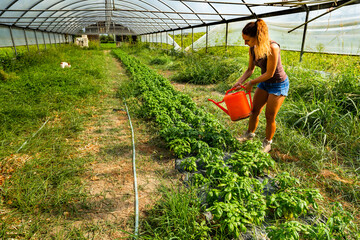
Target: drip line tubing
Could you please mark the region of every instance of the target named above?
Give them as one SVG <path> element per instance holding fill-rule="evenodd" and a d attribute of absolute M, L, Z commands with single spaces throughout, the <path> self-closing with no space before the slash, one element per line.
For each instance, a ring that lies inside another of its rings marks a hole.
<path fill-rule="evenodd" d="M 50 118 L 48 118 L 38 130 L 27 140 L 26 140 L 16 152 L 17 153 L 33 138 L 37 135 L 37 133 L 41 131 L 44 126 L 46 125 Z"/>
<path fill-rule="evenodd" d="M 133 159 L 133 167 L 134 183 L 135 201 L 135 229 L 134 233 L 135 237 L 133 238 L 137 239 L 138 237 L 139 216 L 138 194 L 137 185 L 136 169 L 135 154 L 135 147 L 134 136 L 134 132 L 132 124 L 131 119 L 126 102 L 124 97 L 124 99 L 123 99 L 129 121 L 130 126 L 132 135 L 132 140 L 133 156 L 132 161 Z"/>

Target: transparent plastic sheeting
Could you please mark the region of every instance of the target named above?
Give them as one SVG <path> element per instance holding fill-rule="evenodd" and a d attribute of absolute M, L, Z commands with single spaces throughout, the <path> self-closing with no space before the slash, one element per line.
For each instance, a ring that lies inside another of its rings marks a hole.
<path fill-rule="evenodd" d="M 175 50 L 180 50 L 181 48 L 174 40 L 171 36 L 166 33 L 159 33 L 157 34 L 143 35 L 141 36 L 141 40 L 142 42 L 157 43 L 161 43 L 166 44 L 173 45 Z"/>
<path fill-rule="evenodd" d="M 340 54 L 360 55 L 360 5 L 351 5 L 353 6 L 344 7 L 327 14 L 313 21 L 308 24 L 304 48 L 304 51 L 313 52 L 322 52 Z M 264 19 L 268 25 L 270 38 L 279 43 L 282 49 L 300 51 L 301 49 L 304 26 L 290 33 L 287 32 L 305 22 L 306 12 L 295 14 L 265 18 Z M 244 42 L 242 38 L 242 29 L 248 22 L 236 22 L 228 24 L 228 36 L 227 45 L 232 46 L 244 46 Z M 209 27 L 208 38 L 208 46 L 225 46 L 226 36 L 226 24 L 222 24 L 215 26 Z M 206 47 L 206 34 L 193 43 L 194 50 Z M 317 10 L 309 13 L 309 20 L 327 11 L 325 10 Z M 156 38 L 152 38 L 151 42 L 157 42 Z M 185 50 L 191 49 L 191 46 L 187 46 Z"/>
<path fill-rule="evenodd" d="M 36 45 L 36 38 L 39 44 L 54 44 L 65 43 L 66 39 L 64 34 L 50 33 L 46 32 L 42 32 L 28 29 L 24 29 L 12 27 L 11 29 L 15 46 L 22 46 L 26 45 L 26 40 L 27 38 L 28 45 Z M 13 43 L 11 37 L 10 28 L 6 26 L 0 26 L 0 47 L 13 47 Z M 26 33 L 26 37 L 25 36 Z"/>

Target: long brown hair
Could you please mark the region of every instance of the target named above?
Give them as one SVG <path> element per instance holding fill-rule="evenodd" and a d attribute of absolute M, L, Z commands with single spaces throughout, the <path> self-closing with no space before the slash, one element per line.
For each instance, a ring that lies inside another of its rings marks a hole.
<path fill-rule="evenodd" d="M 254 48 L 255 58 L 258 59 L 266 57 L 270 55 L 271 53 L 270 44 L 270 40 L 268 32 L 268 28 L 266 24 L 262 19 L 259 19 L 255 22 L 251 22 L 249 23 L 243 28 L 242 33 L 245 35 L 256 38 L 257 42 L 256 46 Z"/>

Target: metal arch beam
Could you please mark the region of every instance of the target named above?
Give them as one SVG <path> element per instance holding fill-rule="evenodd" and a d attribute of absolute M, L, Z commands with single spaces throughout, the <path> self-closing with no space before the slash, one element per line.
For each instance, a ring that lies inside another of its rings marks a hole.
<path fill-rule="evenodd" d="M 0 17 L 12 6 L 18 1 L 20 0 L 15 0 L 9 4 L 5 9 L 3 9 L 0 15 Z"/>
<path fill-rule="evenodd" d="M 245 5 L 253 7 L 260 6 L 266 6 L 266 7 L 270 6 L 269 4 L 259 3 L 249 3 L 231 2 L 222 1 L 210 0 L 182 0 L 183 2 L 187 2 L 204 3 L 220 4 L 235 5 Z M 288 6 L 277 5 L 277 7 L 284 7 L 289 8 Z M 167 0 L 169 1 L 173 1 L 177 2 L 180 0 Z"/>
<path fill-rule="evenodd" d="M 50 6 L 45 10 L 47 11 L 42 11 L 37 17 L 44 13 L 44 12 L 49 11 L 50 11 L 50 7 L 51 8 L 62 2 L 64 2 L 67 0 L 63 0 L 59 1 Z M 50 18 L 55 18 L 55 20 L 58 18 L 54 17 L 51 17 L 59 10 L 54 10 L 54 14 L 53 12 L 50 16 L 44 17 L 46 18 L 43 22 L 43 23 L 48 22 L 46 21 Z M 85 2 L 83 1 L 77 1 L 77 2 L 64 6 L 67 7 L 73 4 L 78 4 L 76 3 Z M 98 9 L 100 10 L 94 10 L 97 11 L 102 11 L 102 9 Z M 41 24 L 38 28 L 42 27 L 42 26 Z M 63 9 L 64 8 L 60 9 L 62 11 Z M 98 3 L 96 4 L 100 4 L 102 3 Z M 66 12 L 62 13 L 65 14 L 65 13 Z"/>
<path fill-rule="evenodd" d="M 122 1 L 133 5 L 134 5 L 140 8 L 144 9 L 146 9 L 141 6 L 136 4 L 135 4 L 131 2 L 126 1 Z M 66 6 L 66 7 L 70 6 L 74 4 L 76 4 L 80 2 L 84 2 L 83 1 L 80 1 L 73 3 Z M 102 3 L 97 3 L 95 4 L 90 4 L 93 5 L 100 4 Z M 166 28 L 160 27 L 161 28 L 164 30 Z M 150 6 L 152 5 L 147 4 Z M 55 25 L 54 29 L 56 27 Z M 164 20 L 163 22 L 165 23 Z M 175 21 L 174 23 L 176 24 Z M 126 7 L 128 7 L 127 5 Z"/>
<path fill-rule="evenodd" d="M 65 18 L 69 18 L 69 19 L 73 18 L 77 18 L 78 17 L 70 16 L 66 16 L 64 17 L 37 17 L 36 19 L 54 18 L 59 18 L 57 19 Z M 147 19 L 151 19 L 156 20 L 156 19 L 169 20 L 169 18 L 161 17 L 151 17 Z M 84 19 L 84 17 L 89 18 L 94 18 L 99 16 L 93 15 L 89 15 L 91 16 L 82 16 Z M 17 17 L 0 17 L 0 19 L 14 19 Z M 144 17 L 127 16 L 127 18 L 135 18 L 133 19 L 139 18 L 143 19 Z M 23 17 L 20 19 L 34 19 L 34 17 Z M 171 18 L 171 20 L 183 20 L 183 18 Z M 188 19 L 186 20 L 197 21 L 201 21 L 198 19 Z M 214 20 L 212 19 L 202 19 L 208 21 Z M 115 16 L 116 18 L 116 15 L 113 14 L 113 18 Z M 33 21 L 28 21 L 31 22 Z"/>
<path fill-rule="evenodd" d="M 190 24 L 186 21 L 187 20 L 182 17 L 184 16 L 182 16 L 176 12 L 176 10 L 167 4 L 162 1 L 163 0 L 158 0 L 159 2 L 163 4 L 163 5 L 167 7 L 173 11 L 174 11 L 175 15 L 176 14 L 184 21 L 190 26 Z M 168 15 L 164 13 L 167 17 Z M 174 19 L 172 18 L 171 18 L 172 20 Z"/>
<path fill-rule="evenodd" d="M 163 29 L 164 30 L 166 28 L 164 28 L 159 25 L 159 27 Z M 65 23 L 60 26 L 61 28 Z M 52 29 L 54 29 L 58 26 L 56 26 Z M 157 24 L 159 23 L 155 22 L 153 22 Z M 140 7 L 142 6 L 137 6 Z M 99 4 L 98 2 L 97 4 Z M 70 16 L 72 16 L 71 14 Z M 65 13 L 64 12 L 64 14 L 65 14 Z"/>
<path fill-rule="evenodd" d="M 217 14 L 218 12 L 218 14 L 222 20 L 225 20 L 223 17 L 211 3 L 206 1 L 211 8 L 213 8 L 213 9 Z"/>
<path fill-rule="evenodd" d="M 85 25 L 80 25 L 76 23 L 75 23 L 71 25 L 69 25 L 69 30 L 66 31 L 70 32 L 74 34 L 77 34 L 78 33 L 78 29 L 83 27 Z M 135 29 L 139 29 L 139 27 L 143 27 L 144 25 L 145 24 L 138 24 L 131 26 L 132 29 L 137 28 Z M 149 26 L 151 29 L 155 29 L 157 28 L 152 28 L 155 26 L 149 25 L 145 25 L 145 26 Z M 135 33 L 138 32 L 142 32 L 140 31 L 135 31 Z M 122 25 L 126 27 L 128 26 Z"/>
<path fill-rule="evenodd" d="M 83 16 L 79 17 L 80 18 L 85 19 L 86 15 L 85 16 L 81 15 Z M 112 17 L 118 18 L 118 16 L 114 16 Z M 150 24 L 152 23 L 150 22 L 145 22 Z M 104 17 L 106 16 L 102 16 L 98 18 Z M 155 27 L 157 25 L 151 25 Z M 140 18 L 143 19 L 145 18 Z M 80 25 L 79 28 L 81 27 Z M 62 23 L 61 21 L 60 23 Z M 158 22 L 157 24 L 159 24 Z M 65 29 L 64 31 L 66 31 Z"/>
<path fill-rule="evenodd" d="M 62 8 L 56 10 L 62 10 L 67 7 L 81 2 L 87 2 L 85 1 L 75 1 L 77 2 L 72 2 L 72 3 L 67 5 Z M 55 6 L 61 2 L 65 2 L 67 0 L 64 0 L 60 1 L 54 4 L 47 9 L 48 10 L 53 7 Z M 56 11 L 50 15 L 51 16 L 53 16 L 56 12 Z M 48 20 L 47 18 L 44 22 Z M 66 14 L 64 13 L 66 12 L 62 13 L 62 14 Z M 93 4 L 88 4 L 91 5 Z M 101 11 L 100 9 L 99 11 Z M 41 28 L 41 25 L 40 26 Z"/>
<path fill-rule="evenodd" d="M 81 2 L 85 2 L 83 0 L 82 1 L 78 1 L 65 6 L 63 7 L 65 8 L 75 4 L 77 4 Z M 127 1 L 123 1 L 131 4 L 132 4 L 140 8 L 145 9 L 141 6 Z M 95 3 L 93 4 L 89 4 L 91 5 L 97 5 L 102 3 Z M 87 4 L 88 7 L 90 5 L 88 4 Z M 101 9 L 98 11 L 102 11 Z M 65 14 L 64 12 L 61 16 L 64 14 Z M 51 17 L 53 15 L 52 13 Z M 126 7 L 128 7 L 127 5 Z M 61 10 L 63 10 L 62 8 Z M 86 11 L 85 9 L 84 11 Z M 164 31 L 164 28 L 163 29 Z"/>
<path fill-rule="evenodd" d="M 247 5 L 248 4 L 244 1 L 246 0 L 242 0 L 243 3 L 246 4 L 246 6 L 252 15 L 257 19 L 258 19 L 257 15 L 253 12 L 249 5 Z"/>
<path fill-rule="evenodd" d="M 58 29 L 62 29 L 63 26 L 69 22 L 65 21 L 64 22 L 65 18 L 63 21 L 53 22 L 55 25 L 52 24 L 48 25 L 46 29 L 50 29 L 50 31 L 54 31 L 55 29 L 60 30 Z M 106 16 L 98 16 L 100 17 L 96 17 L 92 18 L 94 19 L 93 21 L 89 20 L 89 22 L 95 23 L 101 19 L 99 18 L 104 18 L 104 22 L 106 18 Z M 80 16 L 77 19 L 78 21 L 75 20 L 74 22 L 82 22 L 83 18 L 84 17 Z"/>
<path fill-rule="evenodd" d="M 172 21 L 174 24 L 178 26 L 176 22 L 171 18 L 168 17 L 168 19 Z M 150 6 L 153 6 L 141 0 L 138 0 Z M 156 9 L 160 12 L 161 12 L 157 7 L 153 7 Z M 142 7 L 135 4 L 133 5 L 135 5 L 141 8 L 142 8 Z M 121 2 L 125 2 L 130 3 L 128 1 L 123 1 Z M 153 12 L 152 14 L 155 16 L 156 16 Z M 164 12 L 163 14 L 167 16 Z M 174 11 L 173 8 L 172 10 Z M 165 23 L 163 20 L 162 21 Z"/>
<path fill-rule="evenodd" d="M 44 1 L 45 0 L 41 0 L 39 1 L 30 7 L 29 9 L 32 9 L 40 3 Z M 15 22 L 15 25 L 26 13 L 27 15 L 28 11 L 26 11 L 19 17 L 18 18 Z M 33 22 L 35 19 L 36 18 L 33 18 Z"/>
<path fill-rule="evenodd" d="M 159 8 L 154 6 L 147 3 L 142 0 L 137 0 L 150 6 L 151 6 L 159 11 L 161 11 Z M 175 21 L 172 20 L 173 23 L 176 24 Z M 162 22 L 166 23 L 165 22 L 165 21 L 162 20 Z M 165 15 L 167 16 L 166 13 Z M 169 19 L 171 19 L 170 17 Z"/>
<path fill-rule="evenodd" d="M 105 11 L 105 9 L 47 9 L 43 10 L 27 10 L 30 12 L 40 12 L 38 11 L 45 12 L 83 12 L 87 11 L 88 12 L 101 11 Z M 125 9 L 115 9 L 112 11 L 126 12 L 130 12 L 149 13 L 158 13 L 167 14 L 165 13 L 172 14 L 193 14 L 195 13 L 185 12 L 179 12 L 161 11 L 145 10 Z M 248 16 L 247 14 L 227 13 L 222 13 L 222 15 L 231 16 Z M 197 13 L 195 14 L 202 15 L 207 15 L 218 16 L 218 14 L 216 13 Z M 18 10 L 10 9 L 9 12 L 21 12 L 25 10 Z M 4 9 L 0 9 L 1 12 Z M 264 13 L 267 14 L 272 14 L 270 13 Z"/>
<path fill-rule="evenodd" d="M 201 24 L 205 24 L 205 22 L 199 17 L 197 13 L 196 13 L 186 4 L 182 1 L 180 0 L 180 2 L 194 14 L 197 15 L 195 16 L 199 18 L 198 19 L 203 23 Z"/>
<path fill-rule="evenodd" d="M 60 2 L 65 0 L 59 0 L 61 1 L 57 2 L 52 5 L 48 6 L 49 7 L 45 10 L 48 10 L 59 3 Z M 38 17 L 44 13 L 46 11 L 41 11 L 34 19 L 34 20 L 38 18 L 36 17 Z M 36 29 L 38 29 L 42 26 L 40 24 L 40 26 Z M 29 9 L 28 12 L 32 10 L 33 9 Z M 47 19 L 44 20 L 47 21 Z M 30 25 L 29 23 L 28 27 Z"/>
<path fill-rule="evenodd" d="M 151 24 L 153 23 L 143 22 L 137 22 L 135 23 L 127 25 L 129 24 L 126 23 L 121 25 L 128 28 L 133 29 L 134 25 L 136 26 L 140 25 L 138 26 L 145 26 L 153 28 L 151 29 L 156 29 L 157 25 Z M 68 26 L 71 27 L 77 24 L 78 28 L 80 28 L 84 26 L 88 26 L 90 22 L 71 22 L 71 25 Z M 92 23 L 94 23 L 93 21 Z"/>
<path fill-rule="evenodd" d="M 306 10 L 302 7 L 296 7 L 298 8 L 293 8 L 267 13 L 263 13 L 258 15 L 259 18 L 263 18 L 270 17 L 279 16 L 297 13 L 303 12 Z M 236 22 L 245 21 L 254 19 L 254 16 L 250 15 L 248 15 L 249 16 L 235 18 L 224 21 L 219 21 L 206 24 L 197 25 L 191 26 L 195 28 L 207 26 L 217 25 L 225 23 L 229 23 Z M 314 5 L 308 6 L 309 10 L 312 11 L 324 9 L 332 8 L 337 6 L 351 1 L 352 0 L 337 0 L 336 4 L 333 2 Z M 348 5 L 360 4 L 360 0 L 358 0 Z M 172 31 L 182 30 L 180 28 L 178 29 L 172 29 Z M 190 29 L 190 27 L 186 27 L 182 29 Z M 148 32 L 148 34 L 154 33 L 156 32 Z"/>

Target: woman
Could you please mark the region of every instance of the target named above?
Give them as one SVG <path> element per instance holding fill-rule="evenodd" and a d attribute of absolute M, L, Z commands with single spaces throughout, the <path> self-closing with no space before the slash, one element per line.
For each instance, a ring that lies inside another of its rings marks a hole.
<path fill-rule="evenodd" d="M 245 72 L 239 79 L 233 87 L 237 89 L 253 74 L 255 66 L 261 67 L 261 75 L 258 77 L 248 82 L 244 85 L 246 91 L 251 91 L 252 87 L 259 83 L 253 97 L 253 108 L 250 115 L 248 130 L 242 136 L 237 139 L 240 141 L 244 141 L 253 139 L 255 135 L 255 131 L 258 125 L 259 119 L 259 115 L 263 107 L 267 104 L 265 112 L 266 120 L 266 137 L 263 142 L 263 151 L 268 153 L 271 149 L 271 144 L 276 128 L 275 118 L 284 100 L 288 93 L 289 85 L 289 80 L 281 64 L 280 51 L 280 45 L 275 42 L 270 40 L 266 23 L 261 19 L 256 20 L 258 21 L 249 23 L 242 29 L 242 36 L 245 42 L 245 44 L 249 46 L 249 61 L 248 68 Z"/>

